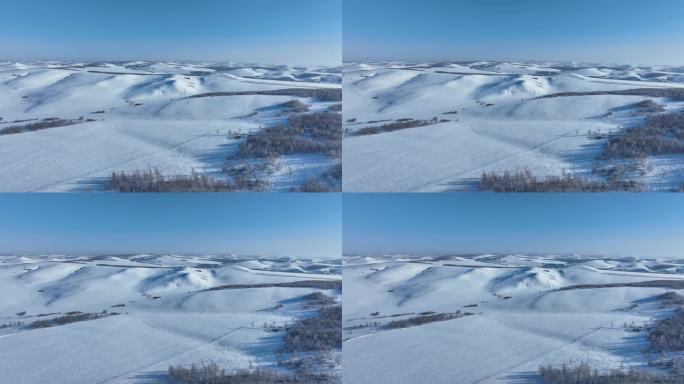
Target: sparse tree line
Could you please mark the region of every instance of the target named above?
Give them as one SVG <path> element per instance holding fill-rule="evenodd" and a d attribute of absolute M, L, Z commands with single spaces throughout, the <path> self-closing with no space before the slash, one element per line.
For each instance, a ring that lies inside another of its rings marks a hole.
<path fill-rule="evenodd" d="M 570 92 L 566 92 L 556 93 L 540 96 L 537 98 L 546 98 L 563 97 L 580 96 L 609 95 L 645 96 L 649 97 L 668 98 L 678 101 L 684 101 L 684 88 L 636 88 L 636 89 L 602 91 Z"/>
<path fill-rule="evenodd" d="M 589 363 L 581 363 L 575 366 L 567 365 L 563 365 L 559 367 L 549 366 L 540 367 L 539 374 L 543 384 L 680 384 L 684 383 L 684 378 L 672 377 L 660 374 L 656 374 L 633 368 L 626 370 L 614 370 L 606 372 L 601 372 L 595 369 Z"/>
<path fill-rule="evenodd" d="M 629 180 L 611 179 L 607 181 L 589 178 L 572 174 L 564 174 L 560 176 L 552 176 L 545 178 L 540 178 L 534 175 L 527 169 L 516 172 L 505 171 L 502 175 L 494 172 L 483 172 L 480 178 L 479 183 L 480 190 L 484 191 L 499 192 L 596 192 L 619 191 L 638 191 L 643 188 L 638 182 Z"/>
<path fill-rule="evenodd" d="M 222 285 L 205 289 L 201 291 L 227 290 L 234 289 L 265 288 L 307 288 L 329 290 L 335 289 L 340 291 L 342 288 L 342 280 L 301 280 L 292 282 L 274 283 L 248 284 L 236 284 Z"/>
<path fill-rule="evenodd" d="M 32 329 L 54 327 L 82 321 L 93 320 L 111 316 L 119 315 L 121 313 L 104 310 L 99 313 L 86 313 L 78 311 L 70 312 L 63 315 L 45 319 L 41 319 L 30 322 L 20 321 L 12 321 L 8 323 L 0 324 L 0 329 L 5 329 L 9 328 L 16 329 Z"/>
<path fill-rule="evenodd" d="M 288 88 L 286 89 L 267 90 L 259 91 L 248 91 L 226 92 L 216 92 L 204 93 L 188 96 L 189 98 L 215 97 L 220 96 L 237 96 L 258 95 L 281 96 L 288 96 L 308 98 L 315 98 L 321 101 L 342 101 L 342 89 L 338 88 Z"/>
<path fill-rule="evenodd" d="M 311 372 L 297 373 L 294 374 L 281 372 L 270 369 L 249 369 L 232 372 L 227 371 L 214 362 L 209 362 L 196 365 L 194 364 L 188 367 L 178 366 L 170 366 L 167 373 L 171 383 L 178 384 L 327 384 L 336 382 L 334 378 L 325 374 Z"/>
<path fill-rule="evenodd" d="M 417 120 L 408 118 L 404 119 L 400 119 L 396 121 L 376 126 L 371 126 L 365 127 L 353 132 L 353 135 L 361 136 L 364 135 L 371 135 L 396 131 L 405 129 L 421 127 L 449 121 L 445 119 L 439 119 L 436 117 L 430 120 Z"/>
<path fill-rule="evenodd" d="M 81 117 L 78 119 L 71 119 L 49 118 L 44 119 L 40 121 L 28 123 L 23 125 L 16 125 L 10 126 L 0 129 L 0 135 L 5 135 L 14 134 L 37 131 L 52 128 L 80 124 L 80 123 L 96 121 L 95 119 L 88 119 Z"/>
<path fill-rule="evenodd" d="M 156 168 L 147 171 L 113 172 L 105 184 L 106 190 L 121 192 L 222 192 L 245 191 L 262 191 L 267 184 L 249 173 L 234 176 L 230 181 L 220 179 L 193 171 L 188 175 L 164 175 Z"/>

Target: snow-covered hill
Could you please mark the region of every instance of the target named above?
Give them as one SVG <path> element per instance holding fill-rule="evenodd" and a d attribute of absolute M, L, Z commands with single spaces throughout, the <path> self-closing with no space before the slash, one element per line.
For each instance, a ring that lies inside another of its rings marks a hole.
<path fill-rule="evenodd" d="M 293 282 L 312 281 L 340 287 L 340 260 L 219 256 L 135 255 L 117 256 L 49 256 L 0 256 L 0 357 L 3 382 L 22 383 L 44 383 L 47 377 L 51 383 L 133 383 L 166 382 L 166 369 L 173 364 L 183 366 L 211 361 L 228 370 L 262 367 L 289 370 L 276 367 L 282 342 L 283 331 L 275 331 L 263 324 L 278 326 L 315 315 L 316 307 L 306 305 L 306 295 L 319 291 L 340 301 L 341 291 L 336 289 L 276 286 Z M 81 314 L 97 318 L 39 327 L 35 321 L 57 321 L 62 317 Z"/>
<path fill-rule="evenodd" d="M 638 108 L 637 103 L 650 100 L 663 106 L 665 112 L 682 111 L 684 99 L 604 93 L 642 88 L 683 88 L 684 84 L 681 68 L 660 66 L 658 67 L 506 62 L 426 63 L 368 62 L 344 65 L 344 127 L 347 134 L 344 140 L 344 191 L 432 191 L 477 190 L 479 179 L 483 172 L 519 171 L 525 169 L 542 178 L 567 172 L 597 179 L 603 177 L 592 169 L 609 132 L 618 134 L 625 128 L 641 122 L 653 112 Z M 684 182 L 684 163 L 677 153 L 649 157 L 635 166 L 628 176 L 644 185 L 645 190 L 670 190 Z M 365 128 L 405 122 L 411 119 L 426 123 L 417 127 L 376 134 L 361 134 Z M 597 92 L 601 94 L 543 97 L 567 92 Z"/>
<path fill-rule="evenodd" d="M 324 101 L 315 96 L 279 95 L 272 92 L 287 89 L 341 89 L 341 68 L 241 65 L 213 63 L 174 63 L 132 62 L 126 63 L 0 62 L 0 130 L 21 131 L 20 133 L 0 135 L 0 191 L 70 191 L 102 189 L 105 179 L 113 172 L 145 171 L 156 168 L 166 175 L 186 175 L 194 171 L 223 179 L 229 178 L 225 171 L 225 159 L 235 151 L 248 134 L 284 122 L 290 114 L 283 104 L 296 99 L 308 106 L 309 112 L 326 111 L 341 101 Z M 285 191 L 302 184 L 304 180 L 324 173 L 340 161 L 323 153 L 295 154 L 280 157 L 259 175 L 268 183 L 266 190 Z M 55 126 L 48 129 L 32 130 L 36 126 Z"/>
<path fill-rule="evenodd" d="M 643 368 L 645 359 L 642 351 L 647 345 L 647 330 L 635 331 L 623 324 L 645 325 L 672 312 L 660 305 L 659 296 L 672 289 L 622 286 L 631 283 L 656 280 L 684 281 L 684 261 L 567 255 L 480 255 L 404 256 L 387 255 L 383 256 L 349 256 L 344 258 L 343 365 L 345 381 L 351 384 L 390 382 L 399 384 L 420 382 L 441 383 L 490 383 L 535 382 L 539 366 L 586 363 L 603 370 L 637 366 Z M 457 314 L 451 319 L 392 329 L 390 323 L 435 314 Z M 571 288 L 584 284 L 618 284 L 614 287 Z"/>

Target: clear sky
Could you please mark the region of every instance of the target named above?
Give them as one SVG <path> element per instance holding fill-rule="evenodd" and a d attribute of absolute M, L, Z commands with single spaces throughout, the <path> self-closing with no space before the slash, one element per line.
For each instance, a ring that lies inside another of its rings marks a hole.
<path fill-rule="evenodd" d="M 537 60 L 650 64 L 684 64 L 684 1 L 679 0 L 454 0 L 343 0 L 344 50 L 344 61 L 368 59 L 426 60 Z"/>
<path fill-rule="evenodd" d="M 343 248 L 345 254 L 388 253 L 463 253 L 478 252 L 507 253 L 528 252 L 682 258 L 684 253 L 684 196 L 677 194 L 644 193 L 640 194 L 496 194 L 484 193 L 468 194 L 456 193 L 452 194 L 345 194 L 343 198 Z"/>
<path fill-rule="evenodd" d="M 11 194 L 0 194 L 0 254 L 68 253 L 72 254 L 133 253 L 206 253 L 340 258 L 341 253 L 341 198 L 340 194 L 235 193 L 203 194 L 199 193 L 177 194 Z"/>
<path fill-rule="evenodd" d="M 339 65 L 341 58 L 341 0 L 248 0 L 243 1 L 223 0 L 118 0 L 114 1 L 84 0 L 0 0 L 0 59 L 151 60 L 183 60 L 252 62 L 282 64 L 318 64 Z"/>

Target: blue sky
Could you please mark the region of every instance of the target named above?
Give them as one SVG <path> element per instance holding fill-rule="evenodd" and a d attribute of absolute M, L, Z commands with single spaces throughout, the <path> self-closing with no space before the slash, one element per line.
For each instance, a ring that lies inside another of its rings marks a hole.
<path fill-rule="evenodd" d="M 657 257 L 684 257 L 684 196 L 675 194 L 501 194 L 478 193 L 474 194 L 345 194 L 343 198 L 343 248 L 345 254 L 397 252 L 420 253 L 426 252 L 449 253 L 492 252 L 538 252 Z"/>
<path fill-rule="evenodd" d="M 235 1 L 229 0 L 144 0 L 97 1 L 93 0 L 0 0 L 0 59 L 23 58 L 52 59 L 82 59 L 211 60 L 284 64 L 339 64 L 341 57 L 341 0 L 292 0 L 286 1 L 264 0 Z"/>
<path fill-rule="evenodd" d="M 182 253 L 230 253 L 256 255 L 323 257 L 339 258 L 341 253 L 341 196 L 337 194 L 272 194 L 268 193 L 172 194 L 6 194 L 0 196 L 0 254 L 55 253 Z"/>
<path fill-rule="evenodd" d="M 364 59 L 438 60 L 544 60 L 660 64 L 684 64 L 684 21 L 684 1 L 678 0 L 581 0 L 563 1 L 541 0 L 381 0 L 343 0 L 344 60 L 349 61 Z"/>

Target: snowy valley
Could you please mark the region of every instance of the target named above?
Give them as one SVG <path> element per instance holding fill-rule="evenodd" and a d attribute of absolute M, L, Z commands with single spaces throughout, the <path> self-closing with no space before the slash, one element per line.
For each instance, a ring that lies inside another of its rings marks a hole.
<path fill-rule="evenodd" d="M 3 382 L 22 383 L 39 383 L 50 377 L 50 383 L 147 383 L 194 382 L 199 372 L 212 372 L 216 381 L 222 370 L 228 375 L 264 376 L 294 383 L 304 382 L 337 383 L 341 374 L 341 266 L 339 260 L 296 258 L 247 257 L 210 255 L 140 255 L 81 256 L 53 255 L 37 256 L 0 256 L 0 357 Z"/>
<path fill-rule="evenodd" d="M 667 328 L 681 320 L 684 283 L 684 260 L 567 255 L 482 254 L 421 256 L 397 255 L 349 256 L 344 257 L 343 365 L 345 382 L 350 384 L 377 383 L 560 383 L 581 382 L 614 383 L 680 383 L 683 345 L 673 346 L 676 339 Z M 563 381 L 562 368 L 583 366 L 605 373 L 613 371 L 641 377 L 615 377 L 592 381 Z"/>
<path fill-rule="evenodd" d="M 344 113 L 344 191 L 429 192 L 490 190 L 495 191 L 670 191 L 682 189 L 684 184 L 684 67 L 562 63 L 500 62 L 483 61 L 479 62 L 439 63 L 367 62 L 346 64 L 343 69 Z"/>
<path fill-rule="evenodd" d="M 316 66 L 308 67 L 241 65 L 229 63 L 115 62 L 0 62 L 0 191 L 234 191 L 341 190 L 341 68 Z"/>

